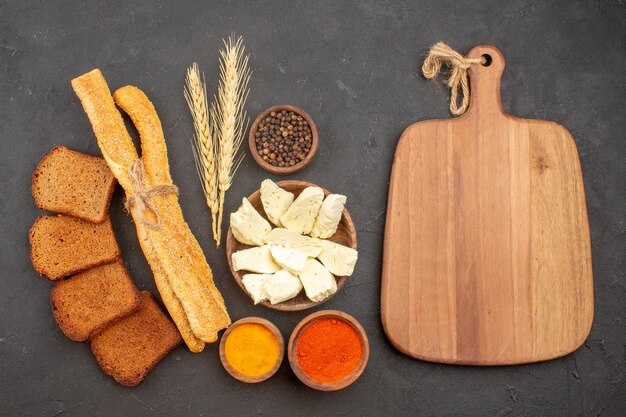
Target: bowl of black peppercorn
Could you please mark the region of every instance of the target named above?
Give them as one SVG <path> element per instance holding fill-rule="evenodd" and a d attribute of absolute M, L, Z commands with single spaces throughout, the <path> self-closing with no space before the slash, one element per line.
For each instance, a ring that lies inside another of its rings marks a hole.
<path fill-rule="evenodd" d="M 251 153 L 258 164 L 267 171 L 277 175 L 287 175 L 295 173 L 306 167 L 316 155 L 319 141 L 318 132 L 315 124 L 311 117 L 304 111 L 297 107 L 289 105 L 280 105 L 271 107 L 260 113 L 251 126 L 249 137 L 249 145 Z"/>

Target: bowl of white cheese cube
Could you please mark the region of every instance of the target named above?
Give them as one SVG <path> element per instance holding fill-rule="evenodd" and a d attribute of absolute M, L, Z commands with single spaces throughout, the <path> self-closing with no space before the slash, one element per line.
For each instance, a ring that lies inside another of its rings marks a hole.
<path fill-rule="evenodd" d="M 268 179 L 262 182 L 260 189 L 243 199 L 240 208 L 230 216 L 230 225 L 226 239 L 226 250 L 229 266 L 235 280 L 255 304 L 282 311 L 300 311 L 322 304 L 336 294 L 345 284 L 348 278 L 353 274 L 358 257 L 356 231 L 352 218 L 345 206 L 346 196 L 334 194 L 312 183 L 296 180 L 288 180 L 275 183 Z"/>

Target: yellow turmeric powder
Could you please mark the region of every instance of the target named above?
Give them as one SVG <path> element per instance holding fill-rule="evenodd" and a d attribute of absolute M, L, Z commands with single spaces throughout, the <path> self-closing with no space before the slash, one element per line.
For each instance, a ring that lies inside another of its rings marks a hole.
<path fill-rule="evenodd" d="M 226 358 L 231 367 L 238 372 L 244 375 L 254 377 L 262 375 L 270 371 L 279 359 L 279 344 L 273 333 L 263 325 L 254 323 L 244 323 L 239 325 L 230 332 L 225 342 L 225 352 Z"/>

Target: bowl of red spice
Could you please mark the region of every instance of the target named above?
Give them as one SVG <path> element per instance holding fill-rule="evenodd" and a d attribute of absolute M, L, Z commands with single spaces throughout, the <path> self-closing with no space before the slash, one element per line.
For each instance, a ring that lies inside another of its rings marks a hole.
<path fill-rule="evenodd" d="M 366 367 L 369 357 L 369 343 L 365 331 L 355 318 L 345 313 L 334 310 L 324 310 L 312 314 L 306 317 L 296 326 L 291 335 L 288 345 L 288 360 L 293 371 L 304 384 L 312 388 L 323 391 L 334 391 L 342 389 L 348 386 L 358 379 Z"/>
<path fill-rule="evenodd" d="M 265 170 L 277 175 L 285 175 L 292 174 L 301 170 L 309 164 L 317 153 L 319 138 L 317 128 L 312 118 L 303 110 L 295 106 L 287 105 L 279 105 L 268 108 L 259 115 L 252 124 L 249 135 L 249 145 L 251 153 L 257 163 Z"/>

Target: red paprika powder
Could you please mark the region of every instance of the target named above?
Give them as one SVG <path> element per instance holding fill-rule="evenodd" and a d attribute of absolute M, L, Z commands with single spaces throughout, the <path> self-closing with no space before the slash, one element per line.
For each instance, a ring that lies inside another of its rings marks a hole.
<path fill-rule="evenodd" d="M 341 320 L 324 318 L 317 320 L 306 327 L 301 333 L 297 346 L 297 355 L 300 368 L 310 377 L 320 382 L 337 382 L 348 376 L 359 366 L 363 353 L 363 347 L 359 336 L 351 325 Z"/>

